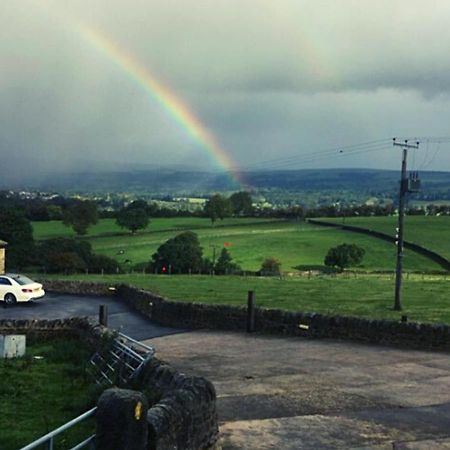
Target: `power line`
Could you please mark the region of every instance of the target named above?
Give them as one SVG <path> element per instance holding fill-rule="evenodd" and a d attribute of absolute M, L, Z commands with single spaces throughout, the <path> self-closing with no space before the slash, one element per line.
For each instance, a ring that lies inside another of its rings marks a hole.
<path fill-rule="evenodd" d="M 390 139 L 383 139 L 381 140 L 373 141 L 350 145 L 335 147 L 313 152 L 304 153 L 300 155 L 266 160 L 253 164 L 247 169 L 270 168 L 289 166 L 301 163 L 309 163 L 323 158 L 348 156 L 361 153 L 376 151 L 390 147 Z"/>
<path fill-rule="evenodd" d="M 382 139 L 384 140 L 379 140 L 344 146 L 334 147 L 312 152 L 304 153 L 301 155 L 297 155 L 288 157 L 280 158 L 280 157 L 272 159 L 265 160 L 260 162 L 254 165 L 268 164 L 278 162 L 288 162 L 295 161 L 300 158 L 308 156 L 317 156 L 323 154 L 334 153 L 340 150 L 349 150 L 353 149 L 370 147 L 382 143 L 390 143 L 390 139 Z"/>

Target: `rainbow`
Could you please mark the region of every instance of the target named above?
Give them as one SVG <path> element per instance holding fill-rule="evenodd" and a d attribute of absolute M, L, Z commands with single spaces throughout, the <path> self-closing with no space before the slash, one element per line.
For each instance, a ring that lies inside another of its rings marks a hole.
<path fill-rule="evenodd" d="M 201 121 L 175 93 L 162 83 L 140 62 L 129 54 L 110 38 L 98 30 L 88 26 L 80 21 L 69 17 L 59 9 L 58 16 L 63 17 L 65 23 L 91 46 L 110 60 L 143 89 L 178 125 L 182 127 L 195 142 L 199 143 L 201 148 L 205 151 L 213 165 L 219 167 L 227 173 L 233 183 L 242 186 L 246 184 L 242 178 L 238 165 L 221 145 L 215 137 Z M 44 2 L 39 2 L 40 6 L 45 6 L 48 11 L 54 14 L 57 12 L 54 6 L 44 0 Z"/>

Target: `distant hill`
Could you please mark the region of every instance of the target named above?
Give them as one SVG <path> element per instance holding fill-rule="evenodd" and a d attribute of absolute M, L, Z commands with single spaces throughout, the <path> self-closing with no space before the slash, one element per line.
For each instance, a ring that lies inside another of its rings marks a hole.
<path fill-rule="evenodd" d="M 0 178 L 0 189 L 27 189 L 64 192 L 119 192 L 165 194 L 207 193 L 214 191 L 231 191 L 241 188 L 229 174 L 199 171 L 165 170 L 131 170 L 120 172 L 95 172 L 46 175 L 27 182 L 4 185 Z M 294 192 L 327 192 L 346 191 L 395 195 L 398 189 L 399 171 L 368 169 L 324 169 L 322 170 L 260 171 L 242 172 L 240 176 L 250 188 L 257 190 L 276 189 Z M 450 172 L 421 172 L 423 195 L 439 198 L 450 198 Z"/>

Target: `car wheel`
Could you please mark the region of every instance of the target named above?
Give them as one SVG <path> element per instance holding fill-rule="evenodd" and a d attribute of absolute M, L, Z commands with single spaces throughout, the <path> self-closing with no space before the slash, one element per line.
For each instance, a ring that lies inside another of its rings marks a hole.
<path fill-rule="evenodd" d="M 17 300 L 13 293 L 7 293 L 6 295 L 5 293 L 4 299 L 5 305 L 10 306 L 16 304 Z"/>

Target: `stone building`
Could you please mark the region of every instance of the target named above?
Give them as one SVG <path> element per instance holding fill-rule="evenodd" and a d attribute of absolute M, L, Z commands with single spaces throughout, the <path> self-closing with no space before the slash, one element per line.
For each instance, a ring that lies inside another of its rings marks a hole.
<path fill-rule="evenodd" d="M 0 274 L 5 272 L 5 259 L 6 249 L 7 243 L 3 241 L 0 240 Z"/>

